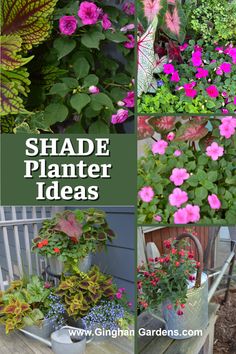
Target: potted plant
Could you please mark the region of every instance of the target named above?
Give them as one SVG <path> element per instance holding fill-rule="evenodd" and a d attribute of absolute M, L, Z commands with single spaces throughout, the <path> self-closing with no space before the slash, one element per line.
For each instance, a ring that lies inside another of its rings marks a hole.
<path fill-rule="evenodd" d="M 88 209 L 86 210 L 66 211 L 59 213 L 51 219 L 45 221 L 37 236 L 33 241 L 33 245 L 32 249 L 40 255 L 48 258 L 50 266 L 50 272 L 56 275 L 60 275 L 64 271 L 71 271 L 74 269 L 79 268 L 81 271 L 86 272 L 90 269 L 92 260 L 91 259 L 92 253 L 103 250 L 106 246 L 107 241 L 111 242 L 115 236 L 114 232 L 110 229 L 106 219 L 106 215 L 103 211 L 94 209 Z"/>
<path fill-rule="evenodd" d="M 180 224 L 196 223 L 207 224 L 211 223 L 218 224 L 233 224 L 236 216 L 236 160 L 235 156 L 236 134 L 236 118 L 230 117 L 141 117 L 139 129 L 139 137 L 153 136 L 155 131 L 157 133 L 153 139 L 152 147 L 146 149 L 144 155 L 138 162 L 138 223 L 143 224 L 159 223 Z"/>
<path fill-rule="evenodd" d="M 176 339 L 188 338 L 183 335 L 183 330 L 190 330 L 201 329 L 205 329 L 208 324 L 208 284 L 206 274 L 202 273 L 203 265 L 203 254 L 200 242 L 197 237 L 187 233 L 185 233 L 177 237 L 175 241 L 169 240 L 163 241 L 168 253 L 159 258 L 150 260 L 151 265 L 143 265 L 138 268 L 138 302 L 140 310 L 148 309 L 155 312 L 162 310 L 162 311 L 169 337 Z M 199 260 L 196 261 L 192 252 L 188 250 L 188 244 L 180 241 L 185 238 L 189 238 L 195 243 Z"/>
<path fill-rule="evenodd" d="M 115 295 L 115 288 L 112 282 L 112 277 L 108 275 L 102 274 L 97 266 L 93 266 L 88 273 L 78 272 L 76 274 L 69 276 L 63 276 L 57 290 L 57 294 L 61 297 L 62 301 L 64 304 L 67 315 L 67 323 L 74 327 L 78 326 L 80 329 L 82 324 L 81 320 L 91 309 L 103 299 L 109 299 Z"/>
<path fill-rule="evenodd" d="M 31 280 L 21 280 L 12 282 L 8 290 L 7 290 L 1 294 L 0 304 L 0 322 L 4 324 L 6 329 L 7 334 L 16 329 L 23 329 L 29 332 L 37 335 L 43 338 L 48 339 L 55 328 L 63 326 L 64 314 L 65 311 L 63 306 L 60 302 L 60 298 L 54 294 L 54 290 L 49 283 L 46 283 L 36 276 L 32 276 Z"/>

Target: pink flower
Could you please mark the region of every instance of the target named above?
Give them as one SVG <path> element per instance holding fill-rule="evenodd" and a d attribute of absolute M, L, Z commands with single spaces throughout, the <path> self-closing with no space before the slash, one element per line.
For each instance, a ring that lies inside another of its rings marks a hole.
<path fill-rule="evenodd" d="M 219 199 L 216 194 L 211 194 L 213 195 L 208 195 L 208 199 L 207 197 L 208 202 L 210 205 L 211 209 L 220 209 L 221 207 L 221 203 Z"/>
<path fill-rule="evenodd" d="M 184 44 L 179 46 L 179 48 L 181 52 L 188 48 L 188 43 L 184 43 Z"/>
<path fill-rule="evenodd" d="M 195 82 L 191 82 L 183 85 L 184 87 L 184 89 L 192 89 L 196 86 L 196 82 L 194 81 Z"/>
<path fill-rule="evenodd" d="M 194 52 L 201 52 L 199 53 L 203 52 L 203 48 L 201 46 L 197 45 L 195 45 L 194 48 Z"/>
<path fill-rule="evenodd" d="M 233 127 L 234 128 L 236 128 L 236 118 L 229 116 L 231 117 L 226 117 L 222 118 L 222 124 L 229 125 Z"/>
<path fill-rule="evenodd" d="M 212 85 L 207 88 L 206 89 L 207 94 L 212 98 L 215 98 L 219 96 L 219 92 L 216 86 L 214 85 Z"/>
<path fill-rule="evenodd" d="M 154 197 L 155 194 L 154 193 L 153 188 L 149 186 L 146 186 L 142 188 L 138 193 L 139 196 L 142 201 L 147 202 L 151 202 Z"/>
<path fill-rule="evenodd" d="M 229 113 L 229 110 L 225 108 L 222 108 L 221 110 L 223 114 L 225 114 Z"/>
<path fill-rule="evenodd" d="M 120 109 L 119 109 L 116 114 L 113 114 L 111 119 L 111 123 L 114 124 L 122 123 L 128 119 L 129 114 L 128 110 Z"/>
<path fill-rule="evenodd" d="M 208 196 L 208 201 L 211 208 L 212 209 L 220 209 L 221 207 L 221 203 L 216 194 L 213 194 Z"/>
<path fill-rule="evenodd" d="M 180 80 L 179 74 L 178 71 L 174 71 L 172 74 L 171 79 L 172 82 L 179 82 Z"/>
<path fill-rule="evenodd" d="M 175 133 L 174 132 L 170 132 L 169 134 L 168 132 L 167 139 L 167 140 L 172 141 L 173 141 L 175 137 Z"/>
<path fill-rule="evenodd" d="M 218 160 L 219 157 L 223 156 L 224 152 L 224 148 L 220 146 L 215 142 L 214 141 L 211 145 L 206 148 L 206 155 L 210 157 L 214 161 Z"/>
<path fill-rule="evenodd" d="M 235 106 L 236 104 L 236 95 L 234 98 L 233 104 L 234 103 Z"/>
<path fill-rule="evenodd" d="M 220 76 L 224 75 L 223 74 L 223 71 L 219 66 L 216 70 L 216 74 Z"/>
<path fill-rule="evenodd" d="M 208 76 L 209 72 L 209 71 L 203 68 L 197 68 L 196 78 L 206 78 Z"/>
<path fill-rule="evenodd" d="M 89 87 L 89 92 L 92 94 L 98 94 L 100 91 L 101 90 L 97 87 L 93 85 Z"/>
<path fill-rule="evenodd" d="M 175 188 L 172 193 L 172 194 L 169 195 L 169 202 L 171 206 L 174 206 L 179 208 L 181 205 L 188 201 L 188 194 L 184 191 L 183 191 L 179 188 Z"/>
<path fill-rule="evenodd" d="M 199 206 L 195 205 L 191 205 L 189 204 L 184 208 L 187 214 L 187 218 L 188 222 L 198 222 L 200 219 L 200 210 Z"/>
<path fill-rule="evenodd" d="M 197 67 L 201 65 L 202 65 L 202 57 L 201 59 L 202 54 L 201 51 L 196 51 L 198 52 L 193 52 L 192 55 L 192 62 L 193 66 L 197 66 Z"/>
<path fill-rule="evenodd" d="M 124 101 L 126 107 L 131 108 L 133 108 L 135 103 L 134 99 L 135 99 L 134 91 L 129 91 L 126 96 L 123 100 L 123 103 Z"/>
<path fill-rule="evenodd" d="M 119 299 L 123 298 L 122 297 L 122 293 L 118 292 L 116 294 L 116 298 Z"/>
<path fill-rule="evenodd" d="M 166 74 L 173 74 L 175 71 L 175 69 L 173 65 L 171 64 L 164 64 L 163 67 L 163 72 Z"/>
<path fill-rule="evenodd" d="M 221 95 L 223 96 L 221 97 L 228 98 L 228 95 L 226 91 L 223 91 Z"/>
<path fill-rule="evenodd" d="M 125 2 L 122 8 L 123 11 L 128 15 L 134 15 L 135 13 L 135 7 L 134 3 L 128 2 L 129 1 Z"/>
<path fill-rule="evenodd" d="M 112 24 L 110 20 L 109 19 L 107 14 L 104 14 L 102 18 L 102 26 L 104 30 L 107 30 L 111 28 L 112 26 Z"/>
<path fill-rule="evenodd" d="M 124 43 L 124 47 L 128 49 L 131 49 L 135 47 L 135 38 L 132 34 L 128 34 L 127 37 L 128 41 Z"/>
<path fill-rule="evenodd" d="M 187 211 L 186 213 L 185 207 L 184 209 L 180 209 L 175 212 L 173 216 L 174 216 L 174 224 L 187 224 L 188 222 Z"/>
<path fill-rule="evenodd" d="M 133 303 L 132 305 L 132 302 L 129 302 L 127 303 L 128 307 L 132 307 Z"/>
<path fill-rule="evenodd" d="M 60 32 L 66 35 L 71 35 L 76 31 L 77 25 L 77 21 L 75 17 L 73 16 L 64 16 L 60 18 L 59 22 L 59 26 Z"/>
<path fill-rule="evenodd" d="M 78 13 L 78 16 L 81 20 L 84 25 L 92 25 L 97 23 L 100 15 L 101 13 L 101 11 L 94 3 L 86 1 L 83 1 L 80 5 Z"/>
<path fill-rule="evenodd" d="M 182 168 L 174 168 L 170 177 L 170 181 L 174 183 L 177 186 L 179 186 L 183 184 L 185 180 L 187 180 L 190 176 L 186 169 Z"/>
<path fill-rule="evenodd" d="M 153 219 L 158 222 L 161 222 L 162 221 L 162 217 L 161 216 L 157 214 L 157 215 L 154 216 Z"/>
<path fill-rule="evenodd" d="M 120 29 L 120 31 L 126 33 L 128 31 L 135 29 L 135 24 L 129 24 L 125 26 Z"/>
<path fill-rule="evenodd" d="M 220 69 L 225 73 L 230 73 L 231 71 L 231 64 L 226 62 L 224 62 L 220 65 Z"/>
<path fill-rule="evenodd" d="M 222 136 L 226 138 L 227 139 L 231 138 L 232 135 L 234 135 L 235 131 L 234 123 L 232 122 L 235 122 L 235 118 L 234 117 L 231 124 L 231 120 L 225 120 L 224 123 L 222 119 L 222 123 L 219 127 L 221 137 Z"/>
<path fill-rule="evenodd" d="M 195 98 L 198 93 L 198 91 L 194 89 L 191 89 L 185 88 L 185 94 L 186 96 L 191 98 Z"/>
<path fill-rule="evenodd" d="M 224 48 L 222 47 L 217 47 L 214 49 L 220 53 L 223 53 L 224 52 Z"/>
<path fill-rule="evenodd" d="M 164 155 L 165 153 L 166 147 L 167 149 L 168 144 L 167 142 L 163 140 L 160 140 L 156 142 L 152 145 L 152 150 L 153 154 L 157 154 Z"/>
<path fill-rule="evenodd" d="M 182 151 L 180 150 L 175 150 L 174 155 L 174 156 L 178 157 L 182 155 Z"/>

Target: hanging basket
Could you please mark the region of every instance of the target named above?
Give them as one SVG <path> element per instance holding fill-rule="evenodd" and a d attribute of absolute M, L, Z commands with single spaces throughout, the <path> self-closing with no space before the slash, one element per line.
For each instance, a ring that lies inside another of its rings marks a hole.
<path fill-rule="evenodd" d="M 208 286 L 207 275 L 203 271 L 203 252 L 202 247 L 198 239 L 194 236 L 188 233 L 184 233 L 177 237 L 177 242 L 185 238 L 189 238 L 193 241 L 195 245 L 197 250 L 198 260 L 200 262 L 200 266 L 197 271 L 195 286 L 187 291 L 187 300 L 185 306 L 183 315 L 179 316 L 173 306 L 171 310 L 166 309 L 168 304 L 174 305 L 167 301 L 163 304 L 162 311 L 163 309 L 163 315 L 166 325 L 166 330 L 168 330 L 168 336 L 174 339 L 186 339 L 197 335 L 195 330 L 200 330 L 204 331 L 208 324 Z"/>

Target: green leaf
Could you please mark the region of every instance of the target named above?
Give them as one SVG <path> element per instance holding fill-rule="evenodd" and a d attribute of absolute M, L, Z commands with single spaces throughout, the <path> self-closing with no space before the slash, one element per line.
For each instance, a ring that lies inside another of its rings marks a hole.
<path fill-rule="evenodd" d="M 67 117 L 69 112 L 67 107 L 64 105 L 60 103 L 52 103 L 47 106 L 44 113 L 45 123 L 50 126 L 56 123 L 57 122 L 63 122 Z"/>
<path fill-rule="evenodd" d="M 193 175 L 194 176 L 192 176 L 185 182 L 187 183 L 191 186 L 194 187 L 198 186 L 199 182 L 197 177 Z"/>
<path fill-rule="evenodd" d="M 73 89 L 78 87 L 78 83 L 77 79 L 68 77 L 63 77 L 65 78 L 61 78 L 61 80 L 69 89 Z"/>
<path fill-rule="evenodd" d="M 218 176 L 218 172 L 216 171 L 209 171 L 211 172 L 207 173 L 207 177 L 209 181 L 214 182 L 217 180 Z"/>
<path fill-rule="evenodd" d="M 207 173 L 206 172 L 202 170 L 198 170 L 197 174 L 196 175 L 198 179 L 200 182 L 206 180 L 207 178 Z"/>
<path fill-rule="evenodd" d="M 109 126 L 107 124 L 100 120 L 98 120 L 89 127 L 89 133 L 92 134 L 109 134 L 110 130 L 109 131 Z"/>
<path fill-rule="evenodd" d="M 114 109 L 114 107 L 112 101 L 107 95 L 103 93 L 99 93 L 99 94 L 92 95 L 92 98 L 91 103 L 92 109 L 96 110 L 100 110 L 104 107 L 103 106 L 108 108 L 112 110 Z"/>
<path fill-rule="evenodd" d="M 88 75 L 88 76 L 84 78 L 83 86 L 85 87 L 89 87 L 94 85 L 95 87 L 98 84 L 99 80 L 99 79 L 96 75 L 92 74 Z"/>
<path fill-rule="evenodd" d="M 70 134 L 84 134 L 86 133 L 81 123 L 82 122 L 75 122 L 74 124 L 67 128 L 66 127 L 65 133 Z"/>
<path fill-rule="evenodd" d="M 81 57 L 79 57 L 73 64 L 73 69 L 77 78 L 78 79 L 79 79 L 83 78 L 87 76 L 89 72 L 90 66 L 88 62 L 85 58 Z"/>
<path fill-rule="evenodd" d="M 203 200 L 208 196 L 208 192 L 207 189 L 203 187 L 198 187 L 200 188 L 196 188 L 195 193 L 196 198 L 201 199 L 199 200 Z"/>
<path fill-rule="evenodd" d="M 106 38 L 111 41 L 116 43 L 120 43 L 128 41 L 127 40 L 127 36 L 120 32 L 118 32 L 106 31 Z"/>
<path fill-rule="evenodd" d="M 70 103 L 73 108 L 80 114 L 82 109 L 90 103 L 91 99 L 89 95 L 84 93 L 77 93 L 71 97 Z"/>
<path fill-rule="evenodd" d="M 60 37 L 62 38 L 58 38 L 54 41 L 53 46 L 56 50 L 58 55 L 58 60 L 59 60 L 67 55 L 73 51 L 73 50 L 76 46 L 76 41 L 70 38 L 64 37 Z"/>
<path fill-rule="evenodd" d="M 68 86 L 67 88 L 66 84 L 62 83 L 58 83 L 54 84 L 51 88 L 49 92 L 49 94 L 53 95 L 56 94 L 62 97 L 65 97 L 69 91 Z"/>
<path fill-rule="evenodd" d="M 84 32 L 86 33 L 82 35 L 81 40 L 82 44 L 86 47 L 88 48 L 92 48 L 99 49 L 100 41 L 105 39 L 105 35 L 97 30 L 98 29 L 91 29 Z"/>

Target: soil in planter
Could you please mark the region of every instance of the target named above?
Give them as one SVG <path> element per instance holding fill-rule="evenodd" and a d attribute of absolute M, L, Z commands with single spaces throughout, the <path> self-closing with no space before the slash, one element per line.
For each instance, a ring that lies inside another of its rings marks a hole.
<path fill-rule="evenodd" d="M 221 306 L 218 315 L 219 316 L 216 322 L 215 329 L 214 354 L 225 354 L 223 353 L 236 354 L 236 288 L 229 292 L 229 297 L 227 303 Z M 224 294 L 218 295 L 213 298 L 213 301 L 220 304 L 224 297 Z"/>

